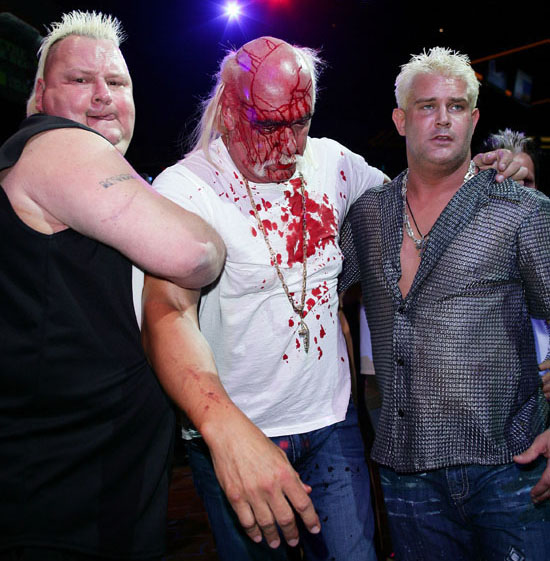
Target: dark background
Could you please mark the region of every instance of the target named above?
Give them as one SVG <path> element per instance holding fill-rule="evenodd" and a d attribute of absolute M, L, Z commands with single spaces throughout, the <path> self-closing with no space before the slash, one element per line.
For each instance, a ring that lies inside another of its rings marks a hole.
<path fill-rule="evenodd" d="M 45 24 L 59 19 L 61 13 L 75 8 L 108 12 L 120 18 L 129 37 L 121 46 L 133 78 L 137 115 L 135 135 L 127 156 L 138 171 L 154 176 L 181 156 L 184 150 L 183 142 L 193 126 L 199 100 L 210 92 L 213 76 L 225 51 L 261 35 L 272 35 L 297 44 L 320 49 L 327 64 L 320 81 L 320 89 L 311 135 L 335 138 L 393 177 L 406 166 L 403 141 L 394 130 L 390 115 L 394 105 L 393 84 L 400 65 L 408 61 L 411 54 L 433 46 L 447 46 L 468 54 L 473 61 L 493 56 L 494 69 L 500 75 L 503 89 L 487 83 L 489 61 L 473 63 L 475 70 L 483 76 L 479 104 L 481 116 L 474 139 L 474 152 L 488 133 L 506 127 L 522 130 L 536 138 L 544 153 L 542 173 L 538 179 L 545 192 L 549 193 L 547 168 L 550 151 L 550 90 L 548 74 L 550 57 L 550 33 L 542 2 L 524 1 L 511 7 L 499 2 L 449 3 L 368 0 L 241 0 L 244 16 L 231 22 L 223 13 L 223 0 L 89 1 L 67 0 L 9 1 L 0 0 L 0 11 L 10 13 L 45 35 Z M 34 74 L 36 36 L 28 29 L 2 21 L 0 25 L 0 100 L 2 104 L 1 141 L 13 132 L 24 115 L 24 102 Z M 532 78 L 531 97 L 519 102 L 513 94 L 518 69 Z M 514 49 L 506 56 L 494 56 Z"/>

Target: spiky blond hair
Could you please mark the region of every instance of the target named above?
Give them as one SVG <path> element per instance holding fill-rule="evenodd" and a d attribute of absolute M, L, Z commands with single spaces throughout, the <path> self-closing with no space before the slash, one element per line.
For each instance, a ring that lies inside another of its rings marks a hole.
<path fill-rule="evenodd" d="M 448 77 L 459 78 L 466 84 L 467 96 L 471 109 L 476 107 L 480 84 L 470 63 L 468 56 L 444 47 L 434 47 L 427 52 L 424 50 L 421 54 L 413 55 L 409 62 L 401 66 L 401 70 L 395 81 L 395 94 L 398 107 L 404 110 L 407 109 L 413 81 L 419 74 L 433 74 Z"/>

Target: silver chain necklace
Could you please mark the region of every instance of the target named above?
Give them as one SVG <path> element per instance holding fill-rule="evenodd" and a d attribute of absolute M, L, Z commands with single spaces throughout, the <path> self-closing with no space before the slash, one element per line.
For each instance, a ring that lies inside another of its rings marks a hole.
<path fill-rule="evenodd" d="M 282 272 L 277 261 L 277 257 L 269 241 L 268 236 L 258 212 L 248 180 L 243 176 L 244 182 L 253 212 L 270 254 L 271 259 L 271 263 L 275 268 L 284 291 L 291 305 L 294 312 L 299 316 L 300 320 L 298 334 L 303 340 L 305 352 L 309 353 L 310 335 L 309 329 L 304 319 L 304 314 L 307 279 L 307 235 L 306 212 L 306 205 L 304 181 L 302 174 L 299 172 L 300 187 L 300 191 L 302 203 L 302 239 L 303 245 L 302 268 L 302 291 L 299 306 L 295 302 L 286 283 Z"/>
<path fill-rule="evenodd" d="M 421 256 L 426 248 L 431 230 L 423 236 L 420 231 L 417 224 L 407 199 L 407 186 L 409 170 L 407 169 L 405 172 L 402 182 L 402 186 L 401 190 L 403 203 L 403 223 L 407 234 L 414 244 L 416 249 L 419 251 Z M 472 178 L 475 174 L 476 165 L 471 160 L 468 169 L 465 175 L 461 186 Z M 410 223 L 407 211 L 407 206 L 408 208 L 414 223 L 421 238 L 416 237 Z"/>

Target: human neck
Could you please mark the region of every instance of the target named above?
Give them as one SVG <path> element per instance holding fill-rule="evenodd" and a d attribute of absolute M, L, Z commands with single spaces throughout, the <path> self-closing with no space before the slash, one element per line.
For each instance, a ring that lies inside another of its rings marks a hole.
<path fill-rule="evenodd" d="M 454 194 L 462 185 L 469 168 L 470 162 L 470 153 L 467 158 L 457 166 L 423 165 L 408 158 L 409 168 L 407 190 L 409 195 L 417 198 L 430 197 L 435 195 Z"/>

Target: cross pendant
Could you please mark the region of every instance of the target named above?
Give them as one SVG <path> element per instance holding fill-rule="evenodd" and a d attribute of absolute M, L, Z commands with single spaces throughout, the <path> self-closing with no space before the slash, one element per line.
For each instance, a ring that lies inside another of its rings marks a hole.
<path fill-rule="evenodd" d="M 308 353 L 309 349 L 309 329 L 307 325 L 303 319 L 301 319 L 300 323 L 300 327 L 298 331 L 298 334 L 303 340 L 305 352 Z"/>

